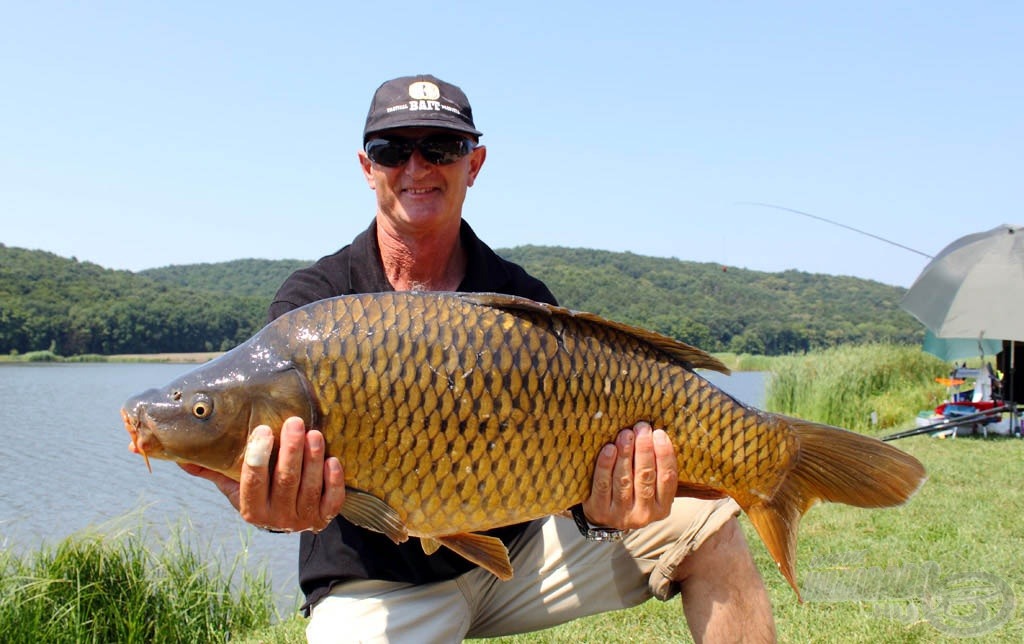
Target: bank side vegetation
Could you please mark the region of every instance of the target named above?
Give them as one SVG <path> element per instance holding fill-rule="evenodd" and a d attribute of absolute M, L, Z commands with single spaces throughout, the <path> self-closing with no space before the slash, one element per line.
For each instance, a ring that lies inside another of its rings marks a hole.
<path fill-rule="evenodd" d="M 919 344 L 924 330 L 911 316 L 897 307 L 905 289 L 858 278 L 789 271 L 768 273 L 718 265 L 595 250 L 554 247 L 526 246 L 498 251 L 545 281 L 565 306 L 657 331 L 709 351 L 775 356 L 850 344 L 878 343 Z M 49 253 L 0 245 L 0 355 L 44 352 L 62 356 L 226 351 L 253 334 L 266 322 L 266 309 L 283 279 L 309 261 L 245 259 L 228 262 L 164 267 L 139 272 L 119 271 Z"/>

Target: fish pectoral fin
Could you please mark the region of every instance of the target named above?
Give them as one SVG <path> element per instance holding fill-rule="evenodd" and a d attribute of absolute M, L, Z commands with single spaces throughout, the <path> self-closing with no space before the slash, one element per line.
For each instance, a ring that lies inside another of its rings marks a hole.
<path fill-rule="evenodd" d="M 430 537 L 422 537 L 420 540 L 423 551 L 428 556 L 433 554 L 441 547 L 441 543 L 435 539 Z"/>
<path fill-rule="evenodd" d="M 391 539 L 395 544 L 405 542 L 408 538 L 408 530 L 396 511 L 382 500 L 366 492 L 354 488 L 346 487 L 346 497 L 340 513 L 346 519 L 354 524 L 367 529 L 382 533 Z"/>
<path fill-rule="evenodd" d="M 728 495 L 724 492 L 714 488 L 694 483 L 678 483 L 675 497 L 689 497 L 707 500 L 716 500 L 724 498 Z"/>
<path fill-rule="evenodd" d="M 506 581 L 512 578 L 513 572 L 507 549 L 502 541 L 495 537 L 472 533 L 459 533 L 450 535 L 440 536 L 433 538 L 438 542 L 470 561 L 490 572 L 500 579 Z"/>

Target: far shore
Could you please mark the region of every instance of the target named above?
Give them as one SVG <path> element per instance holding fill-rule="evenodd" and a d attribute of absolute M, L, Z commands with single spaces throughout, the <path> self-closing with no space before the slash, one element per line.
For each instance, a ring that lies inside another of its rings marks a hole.
<path fill-rule="evenodd" d="M 105 356 L 106 361 L 113 362 L 150 362 L 173 363 L 203 363 L 218 357 L 225 352 L 193 352 L 191 353 L 164 353 L 142 354 L 120 354 Z"/>

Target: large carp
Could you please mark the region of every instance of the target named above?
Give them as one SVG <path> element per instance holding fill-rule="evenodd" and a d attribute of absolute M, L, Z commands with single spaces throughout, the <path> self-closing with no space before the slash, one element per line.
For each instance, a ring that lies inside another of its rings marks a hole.
<path fill-rule="evenodd" d="M 598 451 L 622 429 L 642 419 L 666 430 L 678 451 L 679 495 L 734 498 L 747 514 L 786 578 L 797 591 L 794 565 L 797 524 L 804 511 L 820 500 L 866 507 L 902 504 L 924 482 L 924 469 L 916 459 L 881 441 L 840 429 L 767 413 L 741 404 L 697 374 L 696 367 L 728 371 L 713 356 L 667 337 L 586 314 L 501 294 L 383 293 L 342 296 L 313 303 L 279 317 L 243 344 L 159 389 L 152 389 L 126 402 L 122 415 L 136 451 L 149 457 L 199 464 L 238 480 L 248 433 L 262 423 L 279 430 L 286 417 L 298 416 L 325 435 L 328 453 L 341 459 L 348 490 L 342 513 L 351 522 L 386 534 L 397 543 L 419 536 L 427 553 L 443 544 L 504 579 L 513 574 L 503 543 L 476 532 L 561 512 L 588 497 Z"/>

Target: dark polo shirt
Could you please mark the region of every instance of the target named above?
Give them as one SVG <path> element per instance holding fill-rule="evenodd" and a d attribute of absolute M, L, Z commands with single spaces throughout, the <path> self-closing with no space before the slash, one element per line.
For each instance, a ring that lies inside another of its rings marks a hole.
<path fill-rule="evenodd" d="M 300 536 L 299 581 L 309 607 L 326 595 L 335 584 L 351 579 L 377 579 L 421 584 L 450 579 L 471 570 L 475 565 L 444 547 L 428 557 L 424 553 L 419 539 L 414 538 L 397 545 L 384 535 L 354 525 L 339 516 L 320 534 L 305 532 Z M 375 222 L 348 246 L 291 275 L 279 289 L 268 311 L 271 320 L 286 312 L 318 300 L 348 294 L 394 291 L 385 275 L 376 236 Z M 502 259 L 477 237 L 464 220 L 461 225 L 461 243 L 467 254 L 466 276 L 457 289 L 463 292 L 496 292 L 556 304 L 555 298 L 546 286 L 517 265 Z M 525 530 L 526 524 L 518 524 L 489 531 L 507 545 Z"/>

